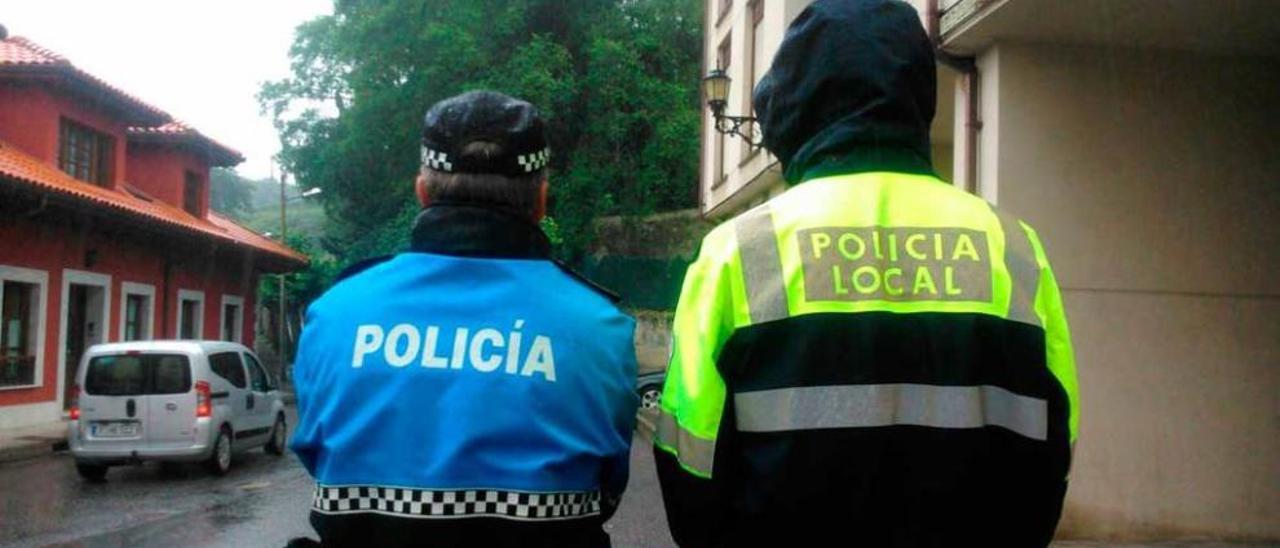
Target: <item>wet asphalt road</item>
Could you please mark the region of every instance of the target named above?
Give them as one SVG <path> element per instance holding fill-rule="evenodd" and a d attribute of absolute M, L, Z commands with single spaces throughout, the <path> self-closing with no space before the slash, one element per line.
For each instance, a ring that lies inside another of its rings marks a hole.
<path fill-rule="evenodd" d="M 313 482 L 293 456 L 275 457 L 257 449 L 236 455 L 231 472 L 223 478 L 213 476 L 198 465 L 164 466 L 156 464 L 113 468 L 104 484 L 88 484 L 77 477 L 71 457 L 66 454 L 0 465 L 0 546 L 138 547 L 282 547 L 292 536 L 315 536 L 306 520 Z M 647 439 L 637 434 L 632 450 L 632 479 L 622 506 L 607 526 L 616 546 L 671 546 Z"/>

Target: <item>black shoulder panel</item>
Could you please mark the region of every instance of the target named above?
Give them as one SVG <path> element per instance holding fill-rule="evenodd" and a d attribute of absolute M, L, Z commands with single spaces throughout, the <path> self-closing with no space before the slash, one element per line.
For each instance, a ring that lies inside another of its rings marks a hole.
<path fill-rule="evenodd" d="M 356 275 L 370 268 L 394 258 L 394 255 L 381 256 L 365 259 L 352 264 L 341 271 L 335 278 L 333 283 L 336 284 L 346 279 Z"/>
<path fill-rule="evenodd" d="M 620 295 L 592 281 L 559 260 L 552 260 L 553 263 L 563 272 L 594 291 L 600 294 L 616 305 L 621 302 L 622 299 Z"/>

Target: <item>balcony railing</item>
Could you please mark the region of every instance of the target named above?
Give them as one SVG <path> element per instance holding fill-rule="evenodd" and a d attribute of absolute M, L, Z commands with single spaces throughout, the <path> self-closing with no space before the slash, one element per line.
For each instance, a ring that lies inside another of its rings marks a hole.
<path fill-rule="evenodd" d="M 952 31 L 962 24 L 975 16 L 989 5 L 995 3 L 995 0 L 938 0 L 938 8 L 941 15 L 939 25 L 940 35 L 945 38 Z"/>

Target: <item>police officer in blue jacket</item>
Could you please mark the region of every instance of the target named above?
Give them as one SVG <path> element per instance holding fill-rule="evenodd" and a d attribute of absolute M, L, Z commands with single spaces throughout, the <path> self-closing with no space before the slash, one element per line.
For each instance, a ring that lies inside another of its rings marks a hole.
<path fill-rule="evenodd" d="M 434 104 L 425 117 L 421 173 L 416 182 L 416 195 L 424 207 L 413 228 L 411 251 L 361 266 L 309 307 L 295 365 L 299 420 L 291 447 L 317 482 L 310 519 L 325 546 L 608 546 L 602 524 L 612 515 L 627 483 L 630 445 L 636 410 L 633 320 L 616 307 L 616 299 L 553 262 L 548 241 L 537 225 L 546 208 L 548 148 L 542 120 L 532 104 L 498 93 L 480 90 Z"/>

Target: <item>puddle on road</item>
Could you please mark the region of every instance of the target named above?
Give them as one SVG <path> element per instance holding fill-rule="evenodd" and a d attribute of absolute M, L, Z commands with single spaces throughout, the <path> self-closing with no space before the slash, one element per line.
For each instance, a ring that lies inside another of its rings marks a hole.
<path fill-rule="evenodd" d="M 246 491 L 252 491 L 264 489 L 271 486 L 273 482 L 263 481 L 258 482 L 254 482 L 246 483 L 238 485 L 239 489 Z"/>
<path fill-rule="evenodd" d="M 285 480 L 254 478 L 253 474 L 269 474 L 281 469 L 292 469 L 289 462 L 257 455 L 240 455 L 229 479 L 206 474 L 194 465 L 171 466 L 130 466 L 112 470 L 107 483 L 93 484 L 80 481 L 69 458 L 23 468 L 19 474 L 11 466 L 5 475 L 12 485 L 23 487 L 21 497 L 5 488 L 0 500 L 0 545 L 90 547 L 145 546 L 209 546 L 232 529 L 256 530 L 253 524 L 270 515 L 267 499 L 279 489 L 306 489 L 306 474 Z M 23 515 L 22 523 L 14 523 L 9 518 Z M 164 502 L 142 501 L 157 498 Z M 138 509 L 135 504 L 150 506 Z"/>

